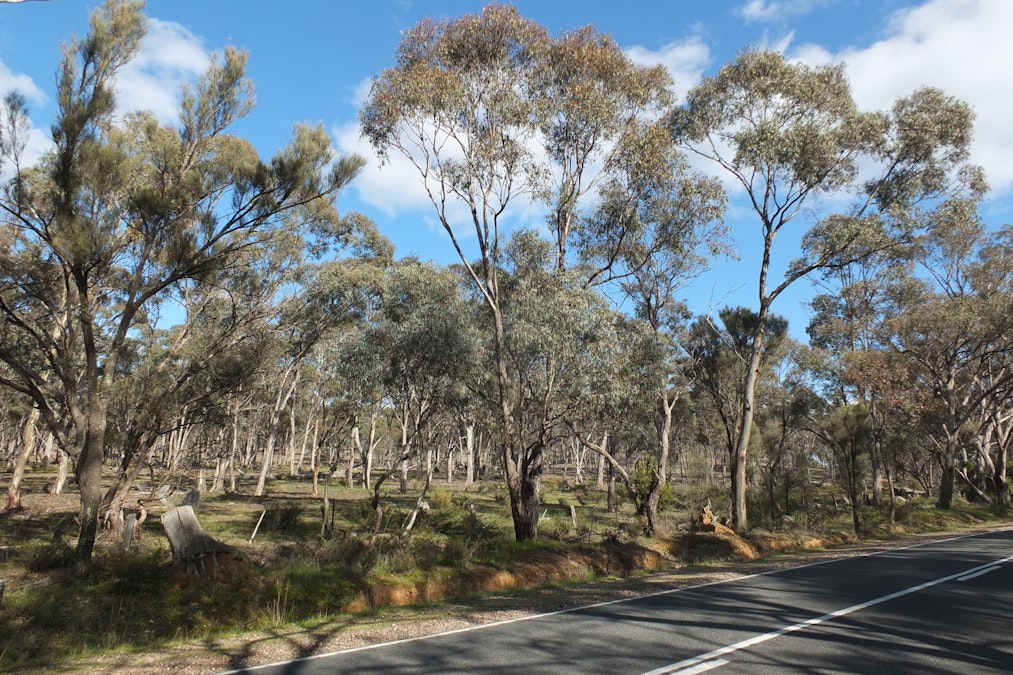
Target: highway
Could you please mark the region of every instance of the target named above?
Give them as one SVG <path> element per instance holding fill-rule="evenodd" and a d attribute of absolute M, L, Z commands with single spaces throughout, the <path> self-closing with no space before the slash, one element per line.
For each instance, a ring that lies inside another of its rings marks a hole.
<path fill-rule="evenodd" d="M 289 662 L 228 672 L 287 675 L 426 673 L 597 673 L 638 675 L 764 673 L 1013 673 L 1013 529 L 978 534 L 739 578 L 731 581 L 669 591 L 440 634 L 326 654 Z"/>

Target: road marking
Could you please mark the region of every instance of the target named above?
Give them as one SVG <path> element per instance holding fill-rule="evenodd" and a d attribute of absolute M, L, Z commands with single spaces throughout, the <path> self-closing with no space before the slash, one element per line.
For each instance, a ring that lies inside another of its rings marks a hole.
<path fill-rule="evenodd" d="M 715 668 L 728 664 L 729 661 L 722 659 L 714 659 L 716 660 L 707 661 L 692 667 L 673 671 L 664 671 L 669 674 L 673 675 L 696 675 L 700 673 L 706 672 Z"/>
<path fill-rule="evenodd" d="M 716 649 L 710 652 L 653 670 L 647 672 L 642 675 L 668 675 L 685 672 L 696 672 L 688 670 L 698 665 L 782 636 L 794 632 L 818 625 L 823 623 L 873 606 L 953 580 L 962 581 L 999 569 L 1000 565 L 1013 560 L 1013 555 L 1008 557 L 954 574 L 927 582 L 817 617 Z"/>
<path fill-rule="evenodd" d="M 1000 569 L 1000 565 L 997 564 L 980 570 L 957 578 L 957 581 L 964 582 L 978 577 L 996 570 Z"/>
<path fill-rule="evenodd" d="M 234 675 L 332 657 L 338 655 L 383 648 L 394 645 L 427 640 L 506 625 L 619 604 L 635 602 L 644 599 L 668 595 L 674 595 L 712 586 L 721 585 L 813 567 L 831 564 L 842 560 L 878 556 L 896 552 L 982 536 L 990 533 L 1008 531 L 1004 529 L 998 530 L 972 533 L 928 541 L 894 548 L 862 553 L 844 558 L 836 558 L 808 563 L 791 567 L 738 576 L 731 579 L 718 580 L 679 588 L 671 588 L 641 595 L 599 602 L 588 605 L 569 608 L 458 628 L 436 633 L 320 653 L 288 660 L 244 667 L 221 672 L 216 675 Z"/>

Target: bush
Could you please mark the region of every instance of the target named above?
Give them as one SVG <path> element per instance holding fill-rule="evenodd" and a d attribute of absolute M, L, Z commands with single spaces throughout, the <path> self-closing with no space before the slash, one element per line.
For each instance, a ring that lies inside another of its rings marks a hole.
<path fill-rule="evenodd" d="M 437 488 L 430 491 L 429 494 L 428 501 L 432 509 L 445 509 L 451 507 L 453 504 L 453 493 L 449 490 Z"/>
<path fill-rule="evenodd" d="M 74 560 L 74 549 L 65 543 L 57 542 L 55 543 L 30 543 L 19 549 L 19 555 L 26 569 L 31 572 L 39 572 L 49 570 L 60 569 L 70 566 Z"/>
<path fill-rule="evenodd" d="M 638 513 L 643 513 L 651 491 L 657 482 L 658 466 L 657 461 L 652 457 L 644 457 L 637 461 L 634 468 L 633 482 L 636 499 L 635 507 Z M 671 482 L 667 482 L 662 491 L 658 507 L 659 513 L 668 509 L 672 504 L 672 495 Z"/>

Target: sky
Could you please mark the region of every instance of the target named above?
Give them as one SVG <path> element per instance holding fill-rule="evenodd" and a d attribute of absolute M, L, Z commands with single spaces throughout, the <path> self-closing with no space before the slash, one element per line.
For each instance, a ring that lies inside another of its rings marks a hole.
<path fill-rule="evenodd" d="M 590 24 L 612 37 L 636 63 L 665 65 L 673 76 L 678 97 L 748 48 L 776 49 L 793 61 L 844 64 L 861 110 L 884 110 L 922 86 L 934 86 L 970 104 L 977 115 L 971 161 L 984 167 L 992 188 L 980 214 L 992 228 L 1013 222 L 1013 88 L 1013 0 L 519 0 L 513 3 L 522 15 L 545 26 L 554 35 Z M 358 116 L 372 77 L 392 64 L 402 33 L 424 18 L 449 19 L 480 11 L 488 2 L 481 0 L 289 0 L 148 0 L 149 31 L 138 57 L 118 78 L 120 109 L 149 109 L 168 124 L 174 121 L 180 86 L 195 79 L 215 53 L 230 45 L 249 51 L 248 75 L 257 89 L 257 107 L 234 128 L 268 158 L 287 143 L 294 123 L 323 123 L 339 152 L 361 154 L 368 160 L 365 170 L 339 199 L 339 209 L 364 213 L 395 244 L 398 256 L 412 255 L 442 264 L 456 262 L 455 254 L 421 189 L 418 177 L 396 162 L 382 167 L 359 131 Z M 54 85 L 63 42 L 87 32 L 89 12 L 99 3 L 89 0 L 0 0 L 0 95 L 15 88 L 27 98 L 35 127 L 30 151 L 38 155 L 48 147 L 48 130 L 55 116 Z M 733 189 L 727 218 L 739 258 L 712 260 L 712 270 L 694 281 L 686 296 L 695 314 L 714 314 L 726 304 L 756 308 L 757 251 L 761 243 L 758 225 Z M 792 334 L 803 339 L 813 287 L 803 280 L 774 304 L 774 311 L 790 319 Z M 804 223 L 775 242 L 775 267 L 796 256 Z M 537 226 L 541 216 L 528 210 L 517 216 L 516 226 Z"/>

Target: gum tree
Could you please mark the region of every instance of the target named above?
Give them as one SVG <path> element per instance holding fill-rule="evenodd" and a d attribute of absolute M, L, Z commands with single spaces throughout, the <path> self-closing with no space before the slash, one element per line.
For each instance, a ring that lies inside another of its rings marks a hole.
<path fill-rule="evenodd" d="M 544 443 L 525 437 L 517 418 L 520 398 L 510 366 L 502 284 L 506 225 L 533 202 L 544 204 L 555 251 L 556 285 L 563 290 L 568 246 L 582 200 L 595 190 L 602 167 L 610 165 L 615 149 L 628 141 L 639 117 L 667 104 L 669 79 L 661 68 L 641 68 L 631 63 L 612 40 L 587 27 L 553 40 L 541 26 L 522 18 L 512 6 L 490 5 L 481 12 L 450 21 L 425 20 L 404 35 L 394 65 L 374 78 L 369 98 L 360 115 L 364 134 L 384 159 L 392 152 L 405 157 L 418 172 L 437 215 L 473 285 L 488 310 L 489 338 L 493 352 L 502 461 L 510 498 L 516 539 L 536 539 Z"/>
<path fill-rule="evenodd" d="M 746 461 L 755 412 L 755 395 L 773 303 L 792 285 L 816 271 L 845 266 L 870 254 L 869 241 L 888 247 L 892 239 L 868 236 L 870 232 L 885 231 L 893 223 L 905 224 L 904 211 L 919 202 L 945 195 L 959 180 L 977 181 L 976 170 L 962 170 L 970 139 L 972 116 L 967 105 L 927 88 L 897 102 L 890 113 L 862 113 L 857 110 L 843 66 L 811 66 L 790 62 L 775 51 L 747 51 L 689 92 L 688 101 L 671 116 L 673 136 L 683 148 L 713 162 L 740 187 L 757 220 L 761 245 L 757 284 L 756 331 L 751 337 L 732 467 L 733 525 L 740 534 L 748 529 L 746 506 Z M 787 267 L 779 280 L 771 268 L 776 238 L 795 220 L 804 221 L 817 211 L 820 196 L 832 193 L 850 194 L 856 199 L 849 209 L 812 221 L 802 240 L 803 255 Z M 877 171 L 872 179 L 861 181 L 858 161 L 867 160 Z"/>

